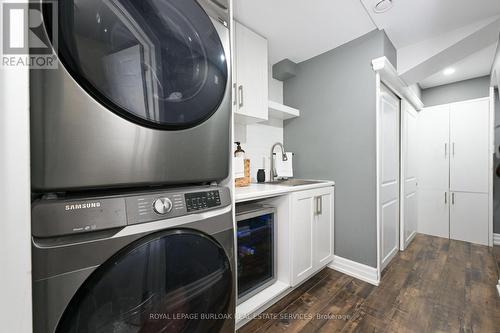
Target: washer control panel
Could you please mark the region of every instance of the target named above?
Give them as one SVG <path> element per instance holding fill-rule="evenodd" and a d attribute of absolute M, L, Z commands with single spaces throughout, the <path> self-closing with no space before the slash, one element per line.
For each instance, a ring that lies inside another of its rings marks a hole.
<path fill-rule="evenodd" d="M 226 206 L 231 204 L 229 189 L 220 187 L 206 187 L 206 190 L 199 187 L 187 189 L 181 192 L 174 191 L 168 192 L 146 193 L 148 194 L 126 197 L 127 217 L 127 225 L 149 222 L 169 218 L 177 217 L 194 213 Z"/>
<path fill-rule="evenodd" d="M 189 193 L 185 194 L 185 199 L 187 210 L 187 212 L 191 212 L 209 208 L 213 208 L 221 205 L 220 194 L 218 190 L 203 192 Z"/>
<path fill-rule="evenodd" d="M 197 187 L 187 187 L 169 190 L 131 193 L 127 195 L 117 195 L 86 197 L 73 197 L 65 199 L 43 199 L 35 201 L 32 206 L 32 235 L 41 238 L 55 237 L 80 233 L 92 232 L 123 227 L 131 225 L 169 219 L 230 206 L 231 200 L 229 188 L 213 186 L 201 186 Z"/>

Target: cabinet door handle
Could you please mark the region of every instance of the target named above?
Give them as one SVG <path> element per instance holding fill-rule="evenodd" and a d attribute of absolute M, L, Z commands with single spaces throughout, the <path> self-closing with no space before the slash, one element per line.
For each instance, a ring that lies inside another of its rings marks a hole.
<path fill-rule="evenodd" d="M 455 155 L 455 144 L 453 141 L 452 148 L 452 154 L 454 158 Z"/>
<path fill-rule="evenodd" d="M 233 105 L 237 105 L 238 96 L 237 95 L 237 84 L 235 83 L 233 83 L 234 96 L 233 99 Z"/>
<path fill-rule="evenodd" d="M 447 143 L 445 143 L 445 151 L 444 156 L 446 160 L 447 157 Z"/>
<path fill-rule="evenodd" d="M 452 193 L 452 203 L 454 206 L 455 202 L 455 193 Z"/>
<path fill-rule="evenodd" d="M 241 85 L 238 87 L 239 103 L 239 108 L 243 107 L 244 105 L 244 98 L 243 85 Z"/>
<path fill-rule="evenodd" d="M 447 204 L 447 192 L 445 192 L 445 204 Z"/>
<path fill-rule="evenodd" d="M 316 213 L 317 215 L 321 215 L 322 213 L 322 198 L 323 197 L 320 196 L 316 197 Z"/>

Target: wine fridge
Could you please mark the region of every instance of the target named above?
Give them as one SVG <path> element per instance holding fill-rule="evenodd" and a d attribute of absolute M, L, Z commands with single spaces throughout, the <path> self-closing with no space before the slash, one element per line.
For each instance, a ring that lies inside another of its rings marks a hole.
<path fill-rule="evenodd" d="M 276 212 L 275 208 L 252 204 L 248 204 L 236 207 L 237 235 L 237 250 L 238 304 L 247 300 L 256 294 L 273 284 L 276 280 L 276 248 L 277 242 L 276 233 L 275 218 Z"/>

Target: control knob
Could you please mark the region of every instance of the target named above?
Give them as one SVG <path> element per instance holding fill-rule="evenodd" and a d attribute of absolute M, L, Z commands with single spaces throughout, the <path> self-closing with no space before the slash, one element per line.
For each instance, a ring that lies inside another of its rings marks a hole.
<path fill-rule="evenodd" d="M 154 201 L 153 206 L 154 211 L 158 214 L 163 215 L 170 212 L 172 209 L 172 205 L 173 207 L 171 200 L 167 198 L 159 198 Z"/>

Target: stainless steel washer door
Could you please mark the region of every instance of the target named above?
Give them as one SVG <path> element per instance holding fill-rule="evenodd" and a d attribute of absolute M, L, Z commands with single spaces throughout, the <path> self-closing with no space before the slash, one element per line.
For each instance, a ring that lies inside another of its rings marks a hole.
<path fill-rule="evenodd" d="M 66 309 L 57 327 L 56 332 L 66 333 L 157 332 L 219 332 L 225 323 L 234 319 L 230 304 L 232 295 L 233 279 L 230 261 L 221 245 L 209 236 L 197 231 L 186 229 L 178 229 L 150 235 L 133 243 L 118 253 L 94 271 L 77 292 Z"/>
<path fill-rule="evenodd" d="M 127 0 L 71 0 L 58 2 L 59 14 L 59 57 L 62 63 L 77 82 L 92 96 L 106 107 L 121 116 L 145 126 L 160 129 L 178 130 L 194 126 L 208 119 L 217 109 L 223 99 L 228 78 L 227 60 L 223 45 L 211 20 L 196 0 L 145 0 L 141 1 Z M 46 28 L 52 23 L 46 19 Z"/>

